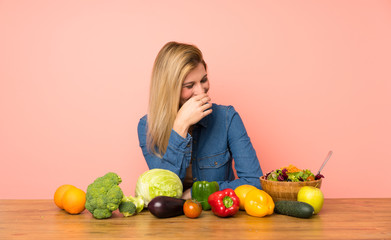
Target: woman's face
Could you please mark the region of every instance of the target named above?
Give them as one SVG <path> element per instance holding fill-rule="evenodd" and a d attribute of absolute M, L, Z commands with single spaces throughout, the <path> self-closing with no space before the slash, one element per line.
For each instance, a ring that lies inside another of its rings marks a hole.
<path fill-rule="evenodd" d="M 190 72 L 185 79 L 183 83 L 182 88 L 180 99 L 180 106 L 181 106 L 188 100 L 192 97 L 203 93 L 207 93 L 209 89 L 209 83 L 204 65 L 200 62 L 197 67 L 191 71 Z"/>

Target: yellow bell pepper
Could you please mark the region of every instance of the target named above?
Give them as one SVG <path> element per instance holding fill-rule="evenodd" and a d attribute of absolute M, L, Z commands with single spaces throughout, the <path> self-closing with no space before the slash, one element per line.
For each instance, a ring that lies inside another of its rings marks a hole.
<path fill-rule="evenodd" d="M 236 195 L 239 197 L 240 201 L 240 210 L 245 210 L 244 208 L 245 198 L 248 192 L 254 189 L 258 189 L 254 186 L 250 185 L 240 185 L 234 190 Z"/>
<path fill-rule="evenodd" d="M 258 189 L 254 189 L 250 191 L 249 191 L 246 196 L 245 198 L 245 202 L 244 206 L 246 213 L 252 216 L 259 217 L 264 217 L 264 216 L 273 214 L 275 205 L 273 200 L 269 194 L 262 190 Z"/>

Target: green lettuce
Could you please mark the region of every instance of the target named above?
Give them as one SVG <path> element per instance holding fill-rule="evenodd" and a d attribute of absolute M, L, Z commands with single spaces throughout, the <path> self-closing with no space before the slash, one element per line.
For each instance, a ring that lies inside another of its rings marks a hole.
<path fill-rule="evenodd" d="M 141 196 L 144 201 L 145 208 L 148 204 L 153 198 L 159 196 L 166 196 L 178 198 L 182 196 L 183 191 L 183 187 L 182 183 L 180 179 L 176 174 L 171 171 L 163 169 L 153 169 L 145 172 L 138 178 L 136 185 L 136 189 L 135 193 L 136 197 Z"/>

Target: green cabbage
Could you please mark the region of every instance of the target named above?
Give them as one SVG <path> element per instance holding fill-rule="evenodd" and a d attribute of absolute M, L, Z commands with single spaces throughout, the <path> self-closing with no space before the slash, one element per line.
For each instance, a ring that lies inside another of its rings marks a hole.
<path fill-rule="evenodd" d="M 166 196 L 178 198 L 182 196 L 183 191 L 183 187 L 182 183 L 180 179 L 176 174 L 171 171 L 163 169 L 153 169 L 143 173 L 138 179 L 136 186 L 135 195 L 143 198 L 146 208 L 148 204 L 155 196 Z"/>

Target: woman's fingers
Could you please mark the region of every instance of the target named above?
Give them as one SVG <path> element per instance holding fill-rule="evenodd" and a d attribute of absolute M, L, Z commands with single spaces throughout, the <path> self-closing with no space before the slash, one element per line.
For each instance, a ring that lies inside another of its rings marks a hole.
<path fill-rule="evenodd" d="M 211 113 L 213 111 L 210 109 L 212 106 L 211 102 L 210 104 L 211 98 L 206 94 L 202 94 L 193 97 L 183 104 L 179 110 L 177 116 L 178 121 L 184 123 L 189 126 L 194 124 L 201 120 L 203 118 Z"/>
<path fill-rule="evenodd" d="M 212 113 L 212 109 L 209 109 L 203 112 L 203 117 L 204 117 Z"/>
<path fill-rule="evenodd" d="M 194 100 L 198 101 L 202 99 L 203 98 L 207 97 L 208 95 L 205 93 L 204 93 L 191 97 L 195 99 Z"/>
<path fill-rule="evenodd" d="M 210 108 L 212 107 L 212 103 L 209 102 L 201 106 L 201 111 L 205 111 Z"/>
<path fill-rule="evenodd" d="M 209 96 L 207 95 L 209 94 L 203 93 L 192 97 L 194 101 L 195 100 L 197 102 L 202 102 L 200 103 L 204 104 L 210 101 L 211 100 Z"/>
<path fill-rule="evenodd" d="M 205 104 L 210 102 L 211 100 L 211 98 L 210 97 L 206 95 L 206 96 L 200 99 L 199 98 L 199 102 L 201 106 Z"/>

